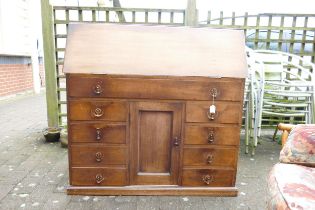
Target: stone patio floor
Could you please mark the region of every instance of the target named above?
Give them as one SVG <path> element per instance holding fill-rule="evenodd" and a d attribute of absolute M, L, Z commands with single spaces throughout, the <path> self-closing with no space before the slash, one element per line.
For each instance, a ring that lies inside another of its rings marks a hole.
<path fill-rule="evenodd" d="M 0 209 L 6 210 L 13 209 L 108 209 L 131 209 L 163 209 L 175 210 L 190 209 L 228 210 L 241 209 L 251 209 L 258 210 L 266 208 L 267 196 L 267 175 L 273 164 L 277 163 L 280 146 L 275 142 L 270 141 L 272 132 L 264 130 L 262 144 L 257 148 L 257 153 L 253 158 L 244 154 L 244 146 L 241 146 L 237 180 L 239 191 L 238 197 L 209 197 L 179 196 L 68 196 L 65 190 L 68 184 L 68 172 L 67 149 L 60 147 L 60 143 L 45 143 L 40 132 L 47 126 L 46 107 L 44 94 L 19 97 L 6 101 L 0 101 Z"/>

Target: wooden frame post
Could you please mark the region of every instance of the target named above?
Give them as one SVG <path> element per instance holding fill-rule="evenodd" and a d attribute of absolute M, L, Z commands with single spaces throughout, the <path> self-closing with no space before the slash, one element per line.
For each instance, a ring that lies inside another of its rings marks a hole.
<path fill-rule="evenodd" d="M 56 77 L 57 79 L 56 70 L 56 65 L 54 43 L 54 33 L 53 22 L 52 7 L 49 2 L 49 0 L 41 0 L 41 6 L 42 28 L 43 39 L 44 57 L 45 71 L 46 93 L 47 113 L 48 123 L 48 127 L 59 127 L 58 112 L 58 103 L 57 84 Z"/>
<path fill-rule="evenodd" d="M 198 11 L 196 7 L 196 0 L 188 0 L 187 2 L 187 6 L 185 12 L 185 25 L 188 26 L 197 26 L 198 24 Z"/>

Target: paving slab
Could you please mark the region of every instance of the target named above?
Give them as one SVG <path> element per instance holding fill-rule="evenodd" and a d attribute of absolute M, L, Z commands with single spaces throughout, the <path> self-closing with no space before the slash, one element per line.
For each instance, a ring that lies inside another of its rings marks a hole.
<path fill-rule="evenodd" d="M 65 191 L 68 184 L 68 158 L 67 149 L 61 147 L 59 143 L 46 143 L 43 138 L 41 132 L 47 125 L 45 98 L 44 93 L 8 101 L 0 101 L 0 173 L 0 209 L 71 209 L 75 210 L 84 209 L 99 209 L 120 210 L 127 209 L 146 210 L 150 209 L 163 210 L 180 210 L 185 209 L 208 210 L 265 209 L 267 201 L 268 186 L 267 181 L 268 174 L 272 166 L 278 162 L 280 147 L 277 143 L 272 141 L 273 130 L 263 130 L 263 137 L 254 157 L 244 154 L 244 136 L 242 131 L 241 150 L 239 157 L 237 179 L 236 185 L 240 191 L 238 197 L 177 196 L 68 196 Z"/>

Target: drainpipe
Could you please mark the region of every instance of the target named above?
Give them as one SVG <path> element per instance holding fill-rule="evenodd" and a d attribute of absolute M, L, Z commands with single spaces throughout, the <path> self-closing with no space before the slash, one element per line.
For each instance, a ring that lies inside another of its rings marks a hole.
<path fill-rule="evenodd" d="M 29 13 L 30 39 L 30 45 L 31 59 L 33 75 L 33 88 L 35 93 L 38 94 L 40 93 L 41 87 L 40 73 L 39 69 L 38 52 L 37 46 L 38 40 L 38 26 L 37 21 L 39 17 L 40 17 L 38 12 L 39 8 L 39 3 L 41 3 L 37 0 L 29 0 L 28 3 Z"/>

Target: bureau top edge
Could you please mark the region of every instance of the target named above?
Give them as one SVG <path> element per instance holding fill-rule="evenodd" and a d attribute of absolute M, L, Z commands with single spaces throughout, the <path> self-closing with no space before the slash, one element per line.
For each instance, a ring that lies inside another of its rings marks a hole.
<path fill-rule="evenodd" d="M 116 74 L 96 73 L 65 73 L 66 78 L 77 77 L 86 78 L 84 77 L 91 78 L 108 78 L 131 79 L 135 78 L 142 79 L 148 79 L 161 80 L 159 79 L 166 80 L 179 80 L 196 81 L 194 80 L 201 81 L 206 81 L 219 79 L 217 80 L 222 81 L 245 81 L 245 78 L 229 77 L 225 77 L 205 76 L 183 76 L 163 75 L 148 75 L 128 74 Z"/>

